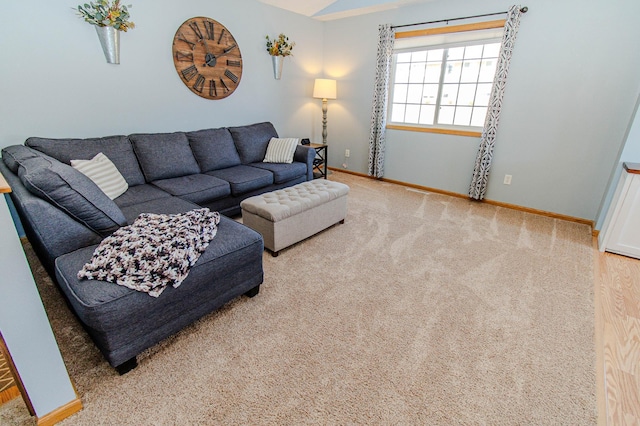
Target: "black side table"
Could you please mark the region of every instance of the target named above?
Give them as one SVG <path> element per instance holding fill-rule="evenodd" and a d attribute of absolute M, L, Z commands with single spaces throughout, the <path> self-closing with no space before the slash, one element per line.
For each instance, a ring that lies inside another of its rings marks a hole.
<path fill-rule="evenodd" d="M 327 160 L 328 144 L 317 144 L 313 143 L 308 145 L 316 151 L 316 156 L 313 162 L 313 171 L 314 179 L 321 178 L 327 179 Z"/>

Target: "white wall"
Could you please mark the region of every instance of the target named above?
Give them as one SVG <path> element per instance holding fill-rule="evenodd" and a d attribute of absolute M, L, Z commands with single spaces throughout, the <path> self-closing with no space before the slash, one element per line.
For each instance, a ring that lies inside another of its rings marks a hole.
<path fill-rule="evenodd" d="M 636 49 L 640 34 L 637 18 L 640 14 L 640 2 L 633 0 L 586 2 L 575 0 L 531 0 L 521 3 L 530 9 L 522 18 L 507 85 L 487 198 L 503 202 L 595 221 L 612 170 L 617 162 L 618 154 L 640 90 L 640 49 Z M 395 25 L 505 11 L 514 3 L 504 0 L 437 0 L 433 2 L 379 13 L 327 22 L 325 28 L 324 58 L 325 74 L 338 79 L 338 99 L 329 104 L 329 123 L 330 165 L 342 167 L 345 147 L 351 150 L 347 168 L 363 173 L 367 171 L 369 125 L 377 41 L 378 25 L 384 23 Z M 385 177 L 462 194 L 467 193 L 480 138 L 397 131 L 388 131 L 386 169 Z M 512 186 L 502 185 L 504 174 L 513 174 Z"/>
<path fill-rule="evenodd" d="M 107 64 L 93 27 L 77 16 L 73 8 L 82 3 L 77 0 L 51 1 L 5 1 L 0 4 L 0 14 L 4 17 L 0 32 L 0 118 L 0 147 L 23 142 L 27 136 L 61 137 L 84 137 L 141 132 L 174 131 L 247 124 L 260 121 L 272 121 L 282 136 L 312 136 L 321 124 L 320 106 L 311 97 L 313 81 L 321 72 L 322 23 L 250 0 L 227 2 L 204 0 L 132 0 L 131 16 L 137 28 L 121 35 L 121 61 L 119 65 Z M 179 79 L 172 60 L 172 41 L 178 27 L 187 19 L 196 16 L 206 16 L 221 22 L 232 32 L 240 47 L 244 64 L 242 79 L 236 91 L 228 98 L 212 101 L 195 96 Z M 286 58 L 282 80 L 273 79 L 271 59 L 265 49 L 265 35 L 275 36 L 284 31 L 296 44 L 293 57 Z"/>

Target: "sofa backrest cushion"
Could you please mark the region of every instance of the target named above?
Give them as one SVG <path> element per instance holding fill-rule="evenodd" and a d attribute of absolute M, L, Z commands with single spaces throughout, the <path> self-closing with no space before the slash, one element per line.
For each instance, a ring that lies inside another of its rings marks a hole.
<path fill-rule="evenodd" d="M 243 164 L 247 164 L 259 162 L 263 162 L 266 152 L 268 144 L 272 137 L 278 138 L 278 135 L 273 125 L 269 122 L 263 122 L 250 125 L 229 128 L 241 160 Z"/>
<path fill-rule="evenodd" d="M 57 159 L 62 162 L 70 165 L 72 160 L 88 160 L 94 158 L 98 153 L 102 152 L 113 162 L 130 186 L 144 184 L 145 180 L 139 166 L 130 141 L 126 136 L 108 136 L 110 137 L 81 139 L 50 139 L 33 137 L 28 139 L 24 144 Z"/>
<path fill-rule="evenodd" d="M 174 133 L 136 134 L 129 135 L 129 137 L 133 144 L 134 149 L 147 182 L 164 179 L 200 173 L 200 169 L 192 152 L 187 138 L 185 132 L 176 132 Z"/>
<path fill-rule="evenodd" d="M 209 129 L 191 132 L 186 134 L 195 157 L 203 173 L 230 167 L 240 165 L 241 161 L 230 132 L 227 128 L 220 128 L 218 129 Z"/>
<path fill-rule="evenodd" d="M 2 149 L 2 158 L 5 164 L 13 173 L 17 175 L 19 167 L 22 162 L 31 158 L 35 158 L 41 156 L 39 152 L 32 149 L 23 145 L 12 145 Z"/>
<path fill-rule="evenodd" d="M 85 175 L 60 161 L 43 156 L 31 158 L 22 162 L 19 167 L 18 174 L 22 182 L 29 191 L 39 197 L 48 201 L 100 235 L 107 236 L 120 227 L 127 225 L 127 221 L 119 207 Z"/>

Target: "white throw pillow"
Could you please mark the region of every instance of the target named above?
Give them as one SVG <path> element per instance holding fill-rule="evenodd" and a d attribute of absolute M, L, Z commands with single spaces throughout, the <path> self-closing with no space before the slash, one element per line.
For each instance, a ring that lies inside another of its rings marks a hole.
<path fill-rule="evenodd" d="M 128 184 L 116 167 L 107 156 L 102 153 L 98 153 L 92 160 L 71 160 L 71 166 L 79 171 L 88 177 L 112 200 L 123 194 L 128 188 Z"/>
<path fill-rule="evenodd" d="M 263 162 L 276 163 L 292 163 L 293 161 L 295 150 L 299 142 L 299 138 L 271 138 L 267 148 L 266 154 Z"/>

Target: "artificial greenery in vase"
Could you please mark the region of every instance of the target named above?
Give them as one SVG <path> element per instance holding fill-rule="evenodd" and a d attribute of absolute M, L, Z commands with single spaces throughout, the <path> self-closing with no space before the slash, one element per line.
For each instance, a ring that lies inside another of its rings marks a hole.
<path fill-rule="evenodd" d="M 289 38 L 285 35 L 281 33 L 276 39 L 271 40 L 267 34 L 266 39 L 266 45 L 268 53 L 272 56 L 284 56 L 284 57 L 292 55 L 292 50 L 295 45 L 295 42 L 289 42 Z"/>
<path fill-rule="evenodd" d="M 120 0 L 115 0 L 111 2 L 107 0 L 98 0 L 96 1 L 80 5 L 75 9 L 80 17 L 89 23 L 101 27 L 112 27 L 119 31 L 126 31 L 135 27 L 134 22 L 130 21 L 130 14 L 128 8 L 133 6 L 120 5 Z"/>

